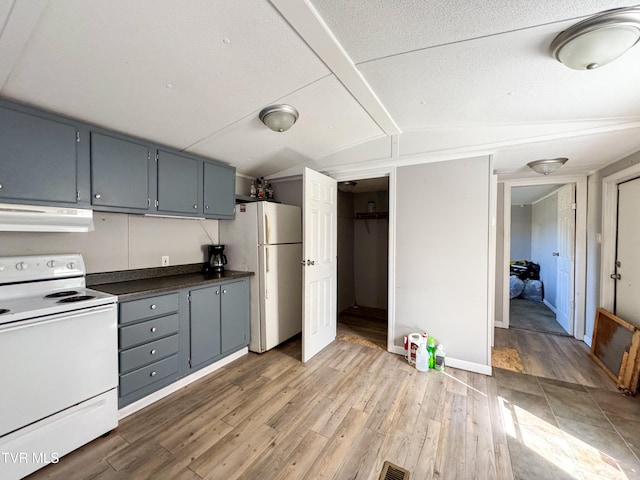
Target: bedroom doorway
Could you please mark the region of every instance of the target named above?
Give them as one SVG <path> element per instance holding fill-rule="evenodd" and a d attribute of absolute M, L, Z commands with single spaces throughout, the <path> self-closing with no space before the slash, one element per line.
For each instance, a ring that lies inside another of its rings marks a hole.
<path fill-rule="evenodd" d="M 557 335 L 571 336 L 573 332 L 572 310 L 575 255 L 575 183 L 561 185 L 543 185 L 514 187 L 511 191 L 511 210 L 509 284 L 509 327 Z"/>
<path fill-rule="evenodd" d="M 567 298 L 564 307 L 572 315 L 563 330 L 575 338 L 588 344 L 590 339 L 585 338 L 585 321 L 586 257 L 586 232 L 587 178 L 582 176 L 550 176 L 523 180 L 510 180 L 503 182 L 500 186 L 501 193 L 498 211 L 503 230 L 499 236 L 502 241 L 497 244 L 497 290 L 502 289 L 496 297 L 497 302 L 495 326 L 499 328 L 509 328 L 511 295 L 510 286 L 511 260 L 520 260 L 511 258 L 511 232 L 512 224 L 511 217 L 512 211 L 528 203 L 520 199 L 512 201 L 512 193 L 534 191 L 543 187 L 548 188 L 545 194 L 539 194 L 528 202 L 542 201 L 542 196 L 553 194 L 554 190 L 558 191 L 562 185 L 573 184 L 575 195 L 569 204 L 575 223 L 575 236 L 571 243 L 575 248 L 573 256 L 574 266 L 569 268 L 573 275 L 573 291 Z M 555 277 L 547 275 L 542 279 L 545 291 L 542 298 L 557 309 L 558 305 L 551 301 L 556 289 L 558 274 L 556 269 Z M 540 265 L 540 271 L 542 275 L 553 272 L 552 268 L 544 264 L 549 258 L 558 259 L 552 254 L 560 252 L 557 245 L 543 247 L 543 261 Z M 557 232 L 558 222 L 554 223 Z M 525 186 L 527 189 L 517 190 Z M 533 222 L 533 206 L 531 212 Z M 557 209 L 557 204 L 551 210 Z"/>

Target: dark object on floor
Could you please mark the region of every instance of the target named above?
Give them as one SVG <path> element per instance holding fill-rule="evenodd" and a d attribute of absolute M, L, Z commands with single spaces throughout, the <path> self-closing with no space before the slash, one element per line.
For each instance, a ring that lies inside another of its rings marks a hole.
<path fill-rule="evenodd" d="M 570 336 L 560 325 L 556 320 L 555 315 L 544 303 L 518 298 L 510 300 L 509 327 L 540 332 L 566 336 Z"/>
<path fill-rule="evenodd" d="M 384 461 L 383 468 L 379 477 L 379 480 L 409 480 L 410 476 L 410 472 L 403 468 L 393 464 L 387 461 Z"/>
<path fill-rule="evenodd" d="M 510 275 L 516 275 L 523 280 L 527 279 L 540 280 L 540 265 L 529 261 L 526 260 L 522 261 L 516 261 L 510 265 Z"/>

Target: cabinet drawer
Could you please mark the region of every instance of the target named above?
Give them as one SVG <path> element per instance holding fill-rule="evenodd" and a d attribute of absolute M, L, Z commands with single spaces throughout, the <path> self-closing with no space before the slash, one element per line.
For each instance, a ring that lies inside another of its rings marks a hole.
<path fill-rule="evenodd" d="M 179 298 L 178 293 L 172 293 L 170 294 L 150 297 L 138 300 L 127 302 L 120 304 L 120 323 L 123 324 L 138 320 L 166 314 L 179 311 Z"/>
<path fill-rule="evenodd" d="M 120 328 L 120 348 L 124 349 L 144 343 L 156 340 L 171 334 L 177 333 L 179 328 L 179 314 L 174 314 L 150 320 L 140 323 Z"/>
<path fill-rule="evenodd" d="M 120 353 L 120 372 L 122 373 L 131 371 L 158 360 L 178 353 L 179 339 L 177 334 L 160 340 L 129 349 Z"/>
<path fill-rule="evenodd" d="M 165 359 L 134 371 L 124 375 L 120 376 L 120 396 L 126 395 L 136 390 L 144 387 L 178 372 L 179 366 L 178 359 L 178 355 L 174 355 Z"/>

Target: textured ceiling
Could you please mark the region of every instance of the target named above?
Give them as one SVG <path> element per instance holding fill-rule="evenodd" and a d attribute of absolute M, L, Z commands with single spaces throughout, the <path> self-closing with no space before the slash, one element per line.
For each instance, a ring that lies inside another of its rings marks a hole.
<path fill-rule="evenodd" d="M 194 0 L 187 2 L 172 0 L 101 1 L 71 0 L 3 0 L 0 11 L 0 95 L 183 150 L 215 158 L 236 166 L 239 172 L 252 176 L 296 174 L 303 165 L 338 175 L 397 165 L 491 154 L 500 179 L 535 177 L 525 164 L 533 159 L 565 156 L 570 158 L 562 173 L 588 174 L 640 149 L 640 46 L 603 68 L 588 72 L 570 70 L 551 58 L 548 45 L 558 33 L 588 15 L 633 3 L 604 0 L 515 2 L 504 0 L 463 1 L 307 0 L 299 2 L 284 0 Z M 263 107 L 275 103 L 289 102 L 300 110 L 300 120 L 286 133 L 271 132 L 256 117 Z"/>

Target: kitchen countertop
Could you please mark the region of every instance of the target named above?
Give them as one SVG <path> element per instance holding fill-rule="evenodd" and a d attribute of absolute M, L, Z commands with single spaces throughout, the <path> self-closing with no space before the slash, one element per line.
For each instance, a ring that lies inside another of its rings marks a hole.
<path fill-rule="evenodd" d="M 165 271 L 173 274 L 157 276 L 150 275 L 166 272 L 159 272 L 163 269 L 147 269 L 139 271 L 112 272 L 108 274 L 97 274 L 92 278 L 87 274 L 87 286 L 92 289 L 118 296 L 119 301 L 126 301 L 151 295 L 174 291 L 186 288 L 216 284 L 253 276 L 255 272 L 234 271 L 226 270 L 222 276 L 214 275 L 209 275 L 200 271 L 188 271 L 194 269 L 184 268 L 180 270 L 173 271 Z"/>

